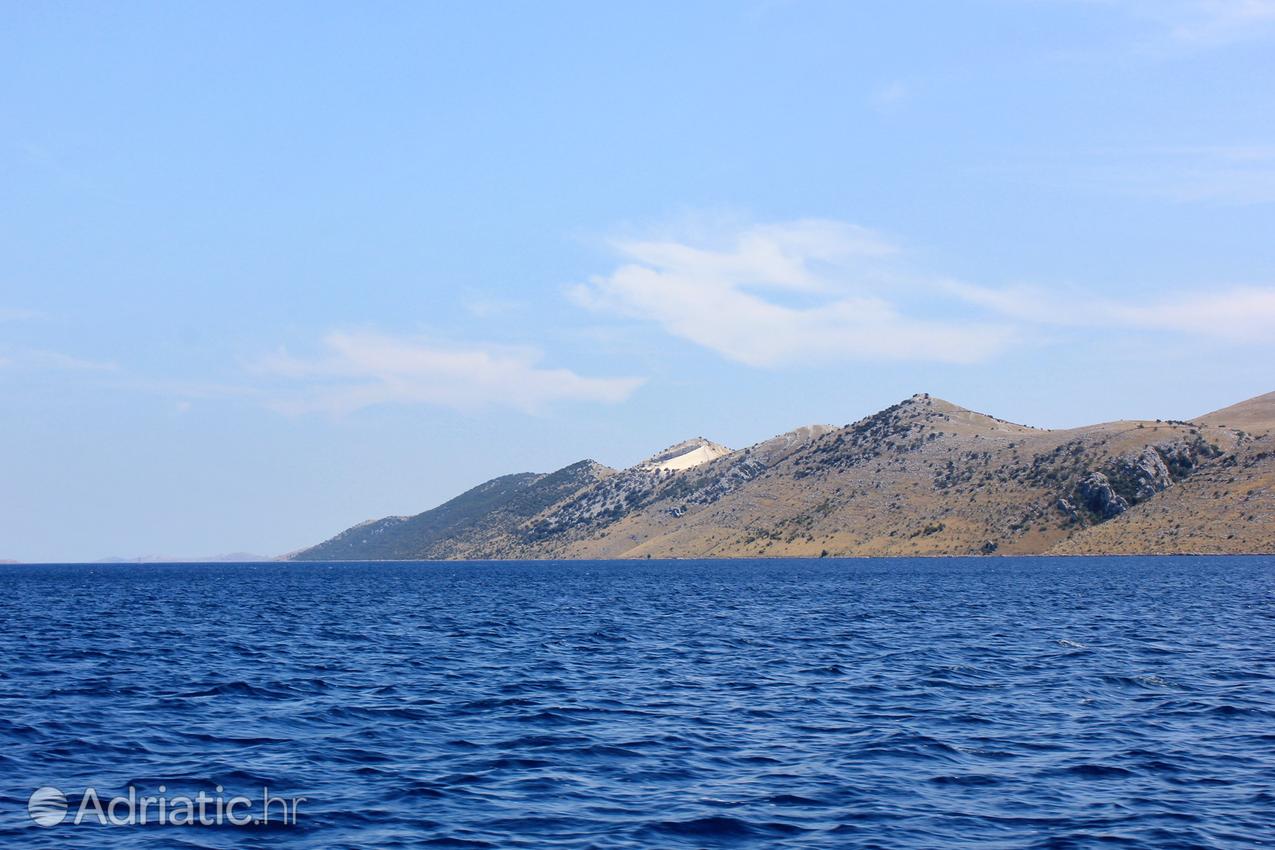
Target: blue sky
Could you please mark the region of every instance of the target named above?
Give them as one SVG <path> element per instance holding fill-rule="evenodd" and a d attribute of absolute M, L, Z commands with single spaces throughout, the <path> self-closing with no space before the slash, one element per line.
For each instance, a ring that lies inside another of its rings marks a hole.
<path fill-rule="evenodd" d="M 585 456 L 623 466 L 690 435 L 742 446 L 807 422 L 845 423 L 922 390 L 1023 423 L 1062 427 L 1122 417 L 1187 417 L 1275 388 L 1275 2 L 1264 0 L 1027 0 L 867 3 L 790 2 L 343 4 L 4 4 L 0 11 L 0 558 L 51 560 L 146 554 L 283 553 L 375 515 L 418 512 L 498 473 L 556 468 Z"/>

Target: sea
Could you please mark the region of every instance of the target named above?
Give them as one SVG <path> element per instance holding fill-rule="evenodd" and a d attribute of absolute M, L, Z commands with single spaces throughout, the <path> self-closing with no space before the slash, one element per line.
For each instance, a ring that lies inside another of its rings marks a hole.
<path fill-rule="evenodd" d="M 961 559 L 54 565 L 0 567 L 0 846 L 19 848 L 1094 848 L 1250 848 L 1275 846 L 1275 557 L 963 558 Z"/>

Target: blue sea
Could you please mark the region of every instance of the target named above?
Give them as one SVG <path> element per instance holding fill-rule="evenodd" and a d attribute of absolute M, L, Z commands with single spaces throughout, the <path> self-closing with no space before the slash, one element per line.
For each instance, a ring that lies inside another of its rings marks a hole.
<path fill-rule="evenodd" d="M 806 848 L 1246 848 L 1275 846 L 1275 557 L 1195 557 L 340 564 L 24 566 L 0 568 L 0 846 L 30 848 L 646 848 L 781 847 Z M 118 825 L 103 825 L 87 802 L 126 797 L 130 789 L 177 806 L 196 795 L 293 800 L 295 820 L 139 822 L 135 803 L 116 807 Z M 61 824 L 37 826 L 27 801 L 41 787 L 41 816 L 67 809 Z"/>

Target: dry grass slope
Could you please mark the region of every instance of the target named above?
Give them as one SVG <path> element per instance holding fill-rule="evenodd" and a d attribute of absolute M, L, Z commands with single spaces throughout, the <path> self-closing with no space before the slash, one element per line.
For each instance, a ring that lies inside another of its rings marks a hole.
<path fill-rule="evenodd" d="M 1272 486 L 1275 477 L 1275 397 L 1275 392 L 1191 421 L 1122 421 L 1066 430 L 1046 430 L 1004 421 L 922 394 L 845 427 L 808 426 L 735 452 L 715 445 L 702 462 L 686 468 L 656 468 L 648 463 L 617 472 L 592 466 L 588 475 L 573 476 L 532 516 L 521 508 L 535 501 L 521 495 L 515 510 L 501 504 L 485 506 L 491 516 L 465 518 L 462 531 L 419 550 L 444 558 L 586 558 L 836 556 L 1275 551 Z"/>

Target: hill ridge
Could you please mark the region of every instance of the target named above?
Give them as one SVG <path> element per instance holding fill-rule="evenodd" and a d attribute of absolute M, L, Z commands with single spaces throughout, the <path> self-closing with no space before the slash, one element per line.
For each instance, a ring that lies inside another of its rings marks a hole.
<path fill-rule="evenodd" d="M 587 459 L 550 473 L 517 473 L 487 481 L 429 511 L 410 517 L 388 517 L 354 526 L 323 543 L 292 555 L 292 559 L 423 558 L 572 558 L 1022 554 L 1165 551 L 1275 551 L 1275 392 L 1188 421 L 1125 420 L 1065 429 L 1043 429 L 1006 421 L 921 392 L 845 426 L 807 425 L 734 451 L 698 436 L 674 445 L 623 471 Z"/>

